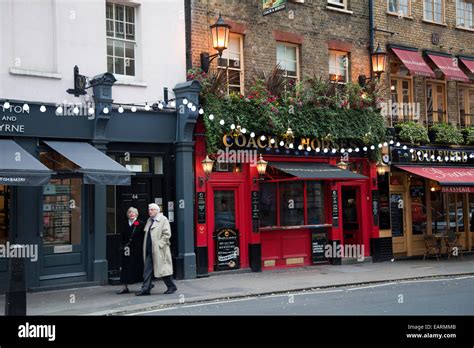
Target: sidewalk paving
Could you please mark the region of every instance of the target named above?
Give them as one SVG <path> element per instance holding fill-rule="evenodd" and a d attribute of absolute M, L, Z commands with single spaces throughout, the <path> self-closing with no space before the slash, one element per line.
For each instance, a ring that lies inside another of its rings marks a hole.
<path fill-rule="evenodd" d="M 133 294 L 140 288 L 139 284 L 130 286 L 131 293 L 122 295 L 114 294 L 121 288 L 117 286 L 99 286 L 61 290 L 27 293 L 27 315 L 114 315 L 183 303 L 187 304 L 204 301 L 292 291 L 298 291 L 329 287 L 429 277 L 435 277 L 474 274 L 474 256 L 465 256 L 464 261 L 456 259 L 438 261 L 434 260 L 422 260 L 399 261 L 379 263 L 364 263 L 338 266 L 328 265 L 322 265 L 300 268 L 252 273 L 228 274 L 190 280 L 175 281 L 179 290 L 171 295 L 164 295 L 165 286 L 162 281 L 157 280 L 151 295 L 138 297 Z M 5 295 L 0 295 L 0 309 L 5 307 Z"/>

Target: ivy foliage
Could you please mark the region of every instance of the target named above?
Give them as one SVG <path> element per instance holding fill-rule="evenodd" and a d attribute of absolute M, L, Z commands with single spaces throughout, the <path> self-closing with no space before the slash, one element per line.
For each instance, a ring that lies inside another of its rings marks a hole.
<path fill-rule="evenodd" d="M 256 136 L 265 135 L 275 135 L 282 138 L 289 127 L 292 130 L 295 138 L 308 137 L 330 140 L 334 143 L 347 142 L 369 145 L 383 141 L 385 133 L 385 125 L 384 120 L 377 106 L 380 99 L 380 92 L 375 82 L 369 84 L 364 88 L 352 83 L 340 85 L 318 78 L 308 78 L 297 84 L 291 81 L 282 84 L 279 75 L 282 71 L 277 68 L 268 76 L 257 76 L 249 88 L 246 96 L 235 93 L 227 94 L 225 81 L 219 73 L 209 76 L 198 69 L 194 69 L 188 72 L 188 79 L 197 79 L 202 83 L 201 102 L 205 110 L 204 119 L 208 154 L 216 153 L 222 142 L 223 135 L 230 130 L 231 124 L 245 128 L 248 134 L 255 132 Z M 214 115 L 213 121 L 208 117 Z M 219 124 L 224 119 L 224 125 Z"/>

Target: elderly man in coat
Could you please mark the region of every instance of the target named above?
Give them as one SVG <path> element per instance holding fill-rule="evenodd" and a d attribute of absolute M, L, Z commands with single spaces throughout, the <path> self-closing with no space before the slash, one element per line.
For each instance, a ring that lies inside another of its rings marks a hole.
<path fill-rule="evenodd" d="M 168 220 L 160 211 L 158 204 L 149 204 L 148 211 L 150 217 L 147 222 L 144 229 L 145 233 L 143 246 L 144 266 L 144 281 L 141 290 L 135 294 L 138 296 L 149 295 L 153 286 L 152 281 L 154 277 L 163 278 L 167 288 L 166 294 L 171 294 L 178 290 L 172 279 L 173 270 L 170 246 L 171 228 Z"/>

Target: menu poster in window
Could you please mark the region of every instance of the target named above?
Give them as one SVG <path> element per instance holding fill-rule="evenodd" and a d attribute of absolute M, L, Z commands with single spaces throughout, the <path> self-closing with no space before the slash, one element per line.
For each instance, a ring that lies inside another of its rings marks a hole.
<path fill-rule="evenodd" d="M 252 205 L 252 228 L 253 232 L 258 232 L 259 230 L 259 192 L 257 191 L 252 191 L 252 197 L 251 195 Z"/>
<path fill-rule="evenodd" d="M 391 216 L 392 234 L 393 237 L 399 237 L 404 235 L 403 207 L 403 198 L 401 194 L 391 194 L 390 197 Z"/>
<path fill-rule="evenodd" d="M 206 222 L 206 207 L 205 192 L 197 192 L 197 199 L 198 219 L 198 224 L 205 224 Z"/>
<path fill-rule="evenodd" d="M 413 177 L 410 183 L 410 197 L 423 197 L 425 194 L 425 190 L 424 181 L 421 179 L 413 179 Z"/>
<path fill-rule="evenodd" d="M 333 227 L 338 227 L 339 216 L 338 205 L 338 191 L 336 190 L 332 190 L 331 193 L 332 214 L 333 223 Z"/>
<path fill-rule="evenodd" d="M 239 238 L 238 231 L 230 228 L 222 228 L 216 232 L 216 244 L 217 270 L 226 270 L 237 269 L 240 267 L 239 248 Z"/>

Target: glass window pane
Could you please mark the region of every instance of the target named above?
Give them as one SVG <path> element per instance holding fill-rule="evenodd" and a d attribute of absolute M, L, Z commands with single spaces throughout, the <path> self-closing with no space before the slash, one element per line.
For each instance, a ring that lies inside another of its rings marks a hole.
<path fill-rule="evenodd" d="M 49 184 L 43 187 L 43 244 L 81 244 L 81 179 L 74 179 L 52 179 Z"/>
<path fill-rule="evenodd" d="M 112 73 L 114 73 L 114 69 L 113 62 L 114 61 L 113 57 L 109 56 L 107 58 L 107 72 L 114 74 Z"/>
<path fill-rule="evenodd" d="M 115 41 L 114 46 L 115 50 L 114 55 L 117 57 L 123 58 L 124 56 L 124 42 L 120 41 Z"/>
<path fill-rule="evenodd" d="M 130 23 L 135 23 L 135 18 L 134 14 L 135 10 L 133 7 L 127 6 L 126 9 L 126 21 Z"/>
<path fill-rule="evenodd" d="M 122 5 L 115 5 L 115 19 L 119 21 L 124 21 L 124 6 Z"/>
<path fill-rule="evenodd" d="M 113 40 L 109 39 L 107 39 L 107 55 L 108 55 L 112 56 L 113 54 Z"/>
<path fill-rule="evenodd" d="M 133 59 L 128 59 L 128 57 L 125 61 L 126 65 L 126 75 L 129 76 L 135 76 L 135 60 Z"/>
<path fill-rule="evenodd" d="M 124 75 L 124 59 L 122 58 L 115 58 L 115 74 L 120 74 Z"/>
<path fill-rule="evenodd" d="M 240 71 L 233 70 L 229 70 L 228 73 L 228 84 L 233 85 L 240 85 Z"/>
<path fill-rule="evenodd" d="M 446 222 L 446 216 L 444 204 L 443 194 L 440 189 L 435 191 L 431 191 L 431 196 L 432 232 L 433 234 L 438 233 L 445 233 L 447 225 Z"/>
<path fill-rule="evenodd" d="M 235 206 L 234 191 L 214 191 L 214 208 L 215 226 L 215 230 L 217 231 L 223 228 L 235 228 Z"/>
<path fill-rule="evenodd" d="M 260 226 L 262 227 L 273 226 L 277 225 L 276 202 L 276 183 L 263 183 L 260 187 L 260 198 L 259 196 L 260 204 Z"/>
<path fill-rule="evenodd" d="M 118 38 L 124 38 L 124 23 L 120 22 L 115 22 L 115 36 Z"/>
<path fill-rule="evenodd" d="M 292 61 L 296 61 L 297 57 L 296 50 L 298 48 L 290 46 L 286 46 L 286 60 Z"/>
<path fill-rule="evenodd" d="M 303 183 L 301 182 L 285 182 L 280 184 L 280 226 L 296 226 L 304 224 L 304 208 Z"/>
<path fill-rule="evenodd" d="M 106 6 L 106 18 L 109 19 L 113 19 L 113 4 L 109 3 L 107 3 Z"/>
<path fill-rule="evenodd" d="M 277 44 L 277 62 L 281 64 L 281 61 L 285 60 L 285 46 L 282 44 Z"/>
<path fill-rule="evenodd" d="M 150 172 L 149 162 L 149 158 L 145 157 L 129 157 L 131 158 L 120 157 L 119 162 L 124 166 L 131 171 L 136 172 Z"/>
<path fill-rule="evenodd" d="M 158 175 L 162 175 L 163 173 L 163 158 L 161 157 L 154 157 L 154 173 Z"/>
<path fill-rule="evenodd" d="M 114 36 L 114 22 L 111 20 L 107 20 L 106 23 L 106 35 L 112 37 Z"/>
<path fill-rule="evenodd" d="M 129 40 L 135 40 L 135 28 L 134 24 L 126 24 L 126 39 Z"/>
<path fill-rule="evenodd" d="M 324 201 L 324 194 L 322 188 L 321 182 L 313 181 L 307 181 L 306 185 L 307 187 L 307 224 L 321 224 L 325 222 L 324 215 L 323 203 Z"/>
<path fill-rule="evenodd" d="M 125 57 L 130 58 L 135 58 L 135 44 L 133 43 L 126 42 L 125 45 Z"/>
<path fill-rule="evenodd" d="M 410 183 L 411 210 L 412 216 L 412 235 L 421 235 L 426 233 L 427 212 L 426 203 L 426 196 L 425 191 L 424 180 L 420 178 L 412 177 Z"/>

